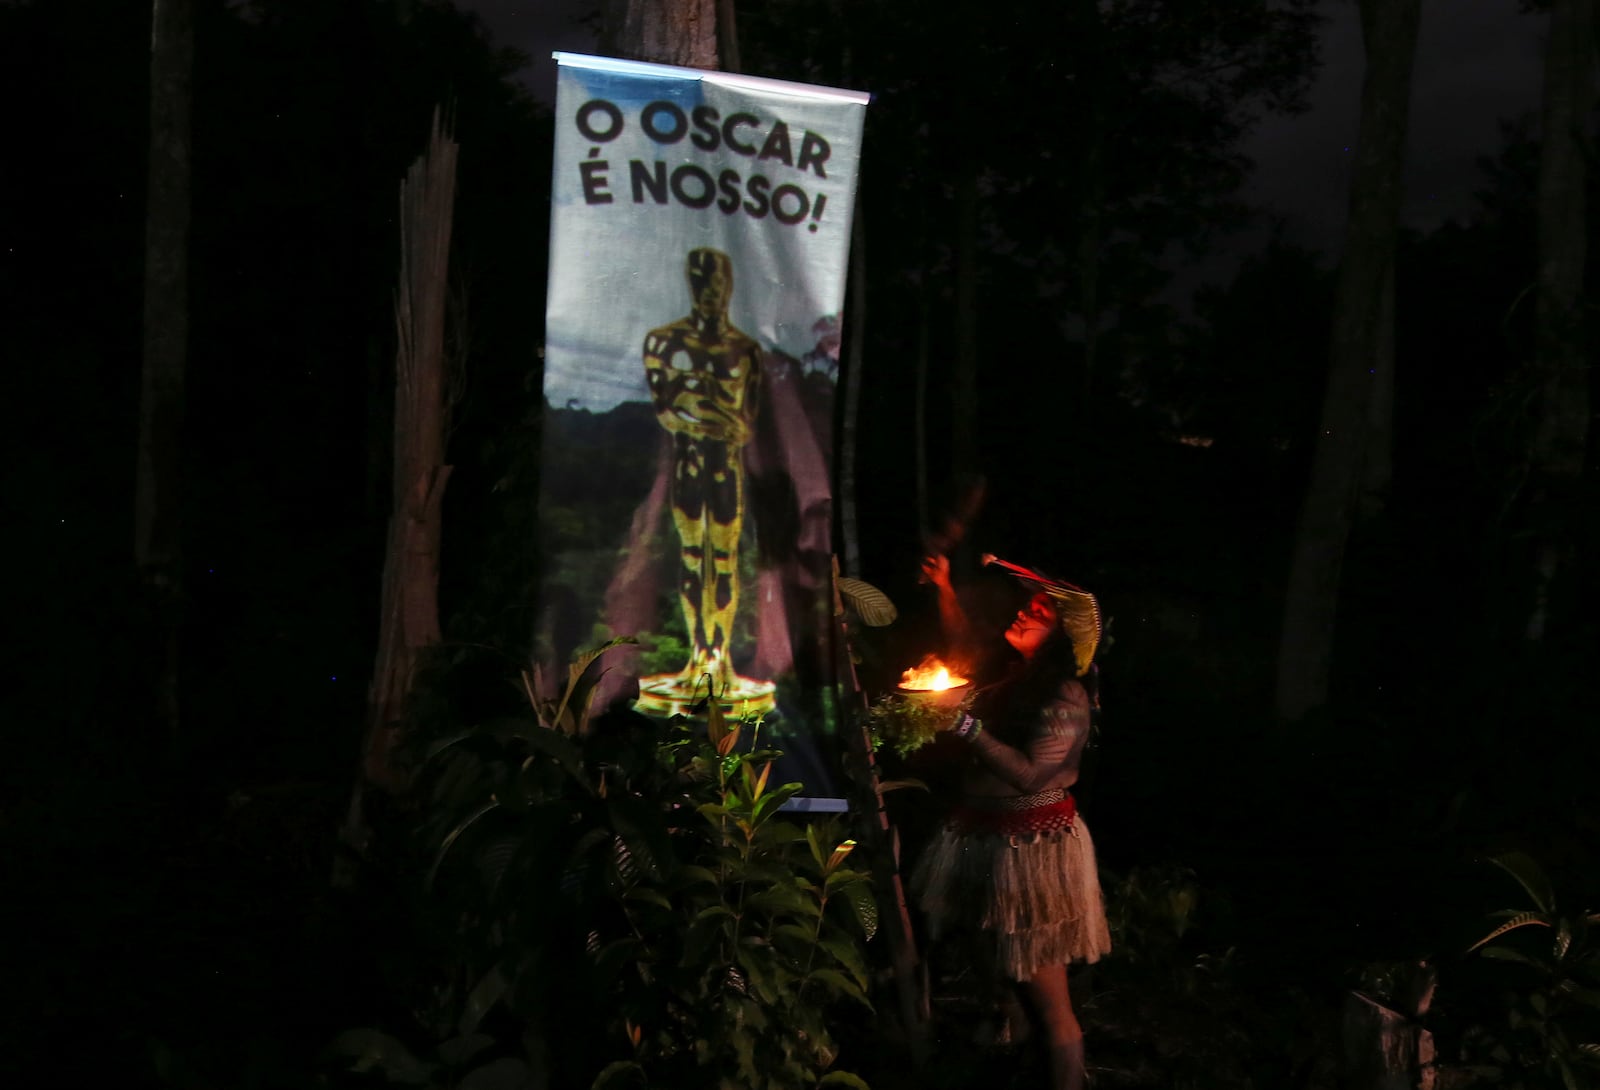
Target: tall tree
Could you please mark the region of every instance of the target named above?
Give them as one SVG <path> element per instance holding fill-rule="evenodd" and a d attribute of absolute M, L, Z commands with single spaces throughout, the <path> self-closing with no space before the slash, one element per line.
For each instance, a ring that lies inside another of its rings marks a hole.
<path fill-rule="evenodd" d="M 182 589 L 180 536 L 181 440 L 189 327 L 188 298 L 188 255 L 191 202 L 191 104 L 194 34 L 194 0 L 153 0 L 151 30 L 149 158 L 146 215 L 143 357 L 136 472 L 134 557 L 140 580 L 147 592 L 155 627 L 157 712 L 175 742 L 179 727 L 179 641 Z"/>
<path fill-rule="evenodd" d="M 717 68 L 719 59 L 718 40 L 719 13 L 717 0 L 605 0 L 602 43 L 608 51 L 625 58 L 708 70 Z M 732 27 L 732 9 L 730 5 L 722 17 Z"/>
<path fill-rule="evenodd" d="M 1394 268 L 1412 74 L 1421 0 L 1361 0 L 1360 11 L 1366 65 L 1362 89 L 1360 127 L 1350 187 L 1350 210 L 1336 292 L 1328 374 L 1310 482 L 1303 503 L 1292 553 L 1279 647 L 1276 712 L 1292 720 L 1325 703 L 1329 693 L 1341 571 L 1371 472 L 1375 437 L 1388 425 L 1374 426 L 1374 411 L 1388 411 L 1390 381 L 1379 373 L 1392 355 Z"/>
<path fill-rule="evenodd" d="M 1546 48 L 1537 203 L 1537 259 L 1534 362 L 1537 408 L 1527 458 L 1528 512 L 1534 546 L 1532 599 L 1526 613 L 1525 637 L 1534 642 L 1543 640 L 1551 620 L 1552 589 L 1572 565 L 1576 543 L 1574 531 L 1581 502 L 1589 412 L 1588 341 L 1584 324 L 1582 293 L 1587 257 L 1586 151 L 1596 93 L 1595 78 L 1594 0 L 1553 0 Z"/>
<path fill-rule="evenodd" d="M 428 150 L 411 166 L 400 192 L 401 266 L 395 308 L 398 348 L 396 356 L 392 506 L 386 549 L 377 660 L 370 691 L 365 773 L 368 781 L 388 785 L 395 777 L 390 756 L 421 656 L 441 639 L 437 599 L 443 494 L 452 467 L 444 463 L 449 411 L 445 330 L 449 254 L 453 219 L 457 146 L 435 112 Z"/>
<path fill-rule="evenodd" d="M 427 650 L 440 642 L 438 590 L 443 495 L 453 467 L 444 463 L 451 404 L 445 336 L 449 265 L 458 147 L 435 110 L 428 146 L 411 166 L 399 189 L 400 269 L 394 307 L 397 338 L 393 423 L 392 504 L 384 553 L 377 652 L 368 692 L 362 763 L 340 838 L 351 848 L 364 851 L 369 838 L 365 801 L 369 786 L 396 792 L 406 781 L 393 756 L 402 732 L 418 667 Z M 349 859 L 336 859 L 333 880 L 340 886 L 350 881 Z"/>
<path fill-rule="evenodd" d="M 1067 492 L 1078 495 L 1106 454 L 1097 434 L 1112 414 L 1092 410 L 1071 430 L 1013 428 L 1018 407 L 1049 404 L 1054 419 L 1071 418 L 1089 384 L 1103 411 L 1114 398 L 1136 401 L 1130 387 L 1151 373 L 1140 345 L 1170 336 L 1177 323 L 1155 305 L 1186 253 L 1201 253 L 1210 234 L 1238 223 L 1245 212 L 1238 198 L 1247 166 L 1239 140 L 1262 114 L 1298 111 L 1315 67 L 1315 5 L 1307 0 L 1218 0 L 1202 5 L 1130 0 L 1114 4 L 1021 0 L 993 19 L 973 19 L 967 9 L 897 0 L 841 5 L 820 19 L 816 2 L 774 0 L 740 10 L 745 55 L 766 75 L 869 89 L 875 97 L 867 118 L 861 201 L 876 238 L 868 290 L 875 312 L 905 315 L 905 321 L 876 321 L 869 332 L 862 396 L 874 426 L 861 428 L 860 464 L 874 467 L 858 484 L 864 548 L 873 535 L 865 511 L 896 522 L 918 480 L 904 449 L 914 426 L 914 391 L 924 326 L 915 317 L 927 307 L 928 463 L 936 481 L 955 469 L 968 446 L 995 488 L 991 514 L 1004 518 L 1011 493 L 1058 511 Z M 904 570 L 910 532 L 880 528 L 863 568 L 892 563 Z M 1046 548 L 1092 549 L 1082 536 L 1052 532 Z M 950 79 L 958 71 L 999 74 L 1004 78 Z M 851 39 L 875 45 L 848 54 Z"/>

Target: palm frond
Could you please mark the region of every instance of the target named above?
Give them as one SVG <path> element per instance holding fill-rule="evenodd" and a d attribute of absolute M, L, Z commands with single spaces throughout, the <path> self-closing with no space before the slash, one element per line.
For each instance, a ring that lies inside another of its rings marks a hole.
<path fill-rule="evenodd" d="M 1510 919 L 1470 946 L 1466 952 L 1471 953 L 1502 935 L 1514 930 L 1527 926 L 1539 926 L 1550 927 L 1550 923 L 1539 912 L 1527 911 L 1519 914 Z"/>

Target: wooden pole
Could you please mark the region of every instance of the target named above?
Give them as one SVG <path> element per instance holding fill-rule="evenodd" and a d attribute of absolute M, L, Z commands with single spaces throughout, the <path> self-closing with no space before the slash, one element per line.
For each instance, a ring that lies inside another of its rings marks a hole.
<path fill-rule="evenodd" d="M 851 781 L 859 787 L 859 803 L 867 815 L 861 826 L 873 867 L 887 875 L 887 904 L 882 923 L 888 939 L 900 1014 L 913 1064 L 920 1069 L 928 1058 L 928 1004 L 904 884 L 900 873 L 898 835 L 884 806 L 881 782 L 866 722 L 867 702 L 855 671 L 843 602 L 838 586 L 839 564 L 837 556 L 833 557 L 833 602 L 840 680 L 853 700 L 847 702 L 846 757 L 856 765 Z"/>

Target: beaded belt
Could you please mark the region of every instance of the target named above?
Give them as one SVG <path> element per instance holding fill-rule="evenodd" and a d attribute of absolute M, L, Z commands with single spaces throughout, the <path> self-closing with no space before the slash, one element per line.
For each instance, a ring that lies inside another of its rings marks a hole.
<path fill-rule="evenodd" d="M 1010 836 L 1025 836 L 1071 829 L 1076 813 L 1075 800 L 1066 789 L 1055 789 L 1030 795 L 1003 797 L 968 797 L 952 811 L 950 820 L 956 831 L 964 835 L 984 834 Z"/>

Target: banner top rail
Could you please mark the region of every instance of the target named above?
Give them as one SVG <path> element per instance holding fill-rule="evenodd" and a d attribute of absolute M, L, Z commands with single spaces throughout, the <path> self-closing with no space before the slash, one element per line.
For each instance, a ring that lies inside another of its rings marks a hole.
<path fill-rule="evenodd" d="M 866 92 L 820 86 L 739 74 L 626 60 L 592 55 L 556 51 L 551 54 L 558 65 L 660 78 L 674 78 L 695 80 L 719 86 L 811 98 L 826 98 L 863 105 L 870 103 L 871 95 Z"/>

